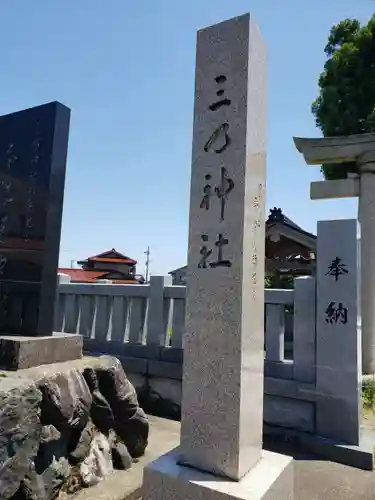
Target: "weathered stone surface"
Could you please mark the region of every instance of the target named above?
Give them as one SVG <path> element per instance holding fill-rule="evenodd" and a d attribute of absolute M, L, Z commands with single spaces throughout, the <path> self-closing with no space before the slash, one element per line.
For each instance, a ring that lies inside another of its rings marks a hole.
<path fill-rule="evenodd" d="M 103 434 L 98 433 L 91 442 L 89 454 L 80 466 L 80 471 L 83 483 L 87 486 L 92 486 L 98 483 L 110 474 L 113 470 L 113 465 L 111 455 L 111 451 L 109 443 L 107 439 Z"/>
<path fill-rule="evenodd" d="M 124 470 L 129 470 L 132 466 L 132 458 L 125 444 L 119 441 L 118 441 L 113 444 L 111 449 L 112 453 L 112 457 L 113 463 L 115 469 Z"/>
<path fill-rule="evenodd" d="M 64 483 L 66 482 L 70 475 L 70 467 L 67 457 L 67 440 L 65 435 L 60 433 L 53 425 L 43 427 L 42 431 L 41 442 L 37 453 L 21 483 L 20 488 L 14 500 L 50 500 L 54 499 Z"/>
<path fill-rule="evenodd" d="M 83 375 L 92 394 L 92 398 L 91 417 L 93 422 L 100 431 L 106 435 L 108 435 L 109 431 L 115 427 L 114 416 L 112 409 L 109 403 L 99 390 L 99 382 L 95 370 L 89 368 L 85 370 Z"/>
<path fill-rule="evenodd" d="M 40 475 L 38 472 L 34 464 L 32 464 L 21 484 L 20 488 L 12 500 L 51 500 L 57 498 L 58 493 L 63 485 L 69 478 L 71 470 L 68 460 L 63 456 L 56 458 L 54 455 L 51 462 Z"/>
<path fill-rule="evenodd" d="M 116 432 L 126 445 L 129 452 L 133 458 L 140 458 L 144 453 L 148 443 L 148 437 L 149 429 L 148 418 L 141 408 L 139 408 L 136 414 L 130 419 L 124 422 L 118 422 L 116 428 Z"/>
<path fill-rule="evenodd" d="M 67 457 L 68 453 L 68 443 L 66 437 L 62 434 L 58 439 L 50 440 L 49 442 L 41 443 L 34 461 L 37 474 L 42 474 L 50 467 L 53 462 L 61 457 Z"/>
<path fill-rule="evenodd" d="M 6 373 L 6 378 L 0 378 L 0 500 L 54 500 L 76 492 L 85 486 L 96 484 L 111 473 L 114 467 L 125 470 L 132 466 L 132 457 L 143 455 L 148 439 L 148 423 L 146 415 L 139 407 L 135 389 L 126 377 L 121 365 L 114 357 L 90 358 Z"/>
<path fill-rule="evenodd" d="M 72 464 L 77 464 L 84 460 L 89 453 L 90 447 L 91 442 L 95 434 L 95 430 L 93 424 L 89 422 L 87 426 L 80 432 L 78 432 L 78 437 L 72 439 L 71 444 L 71 450 L 69 454 L 69 459 Z"/>
<path fill-rule="evenodd" d="M 133 460 L 125 444 L 121 441 L 116 433 L 112 430 L 109 435 L 108 440 L 110 445 L 113 464 L 114 468 L 118 470 L 129 470 L 132 466 Z"/>
<path fill-rule="evenodd" d="M 71 472 L 71 468 L 68 461 L 67 457 L 60 457 L 58 458 L 54 457 L 52 462 L 47 469 L 43 472 L 42 476 L 45 487 L 46 497 L 48 500 L 53 499 L 62 486 L 68 479 Z"/>
<path fill-rule="evenodd" d="M 97 485 L 91 488 L 82 489 L 74 496 L 74 500 L 110 500 L 141 499 L 142 495 L 142 482 L 144 467 L 160 456 L 179 445 L 180 439 L 180 423 L 151 416 L 149 416 L 150 428 L 149 444 L 145 455 L 138 460 L 135 460 L 131 469 L 126 471 L 117 470 Z M 58 500 L 73 500 L 64 497 Z"/>
<path fill-rule="evenodd" d="M 108 435 L 109 430 L 114 428 L 115 426 L 114 416 L 111 407 L 102 394 L 98 391 L 94 391 L 92 395 L 93 399 L 92 407 L 91 412 L 91 416 L 94 423 L 101 432 Z"/>
<path fill-rule="evenodd" d="M 47 443 L 60 439 L 61 435 L 61 433 L 52 425 L 45 425 L 42 427 L 41 438 L 41 443 Z"/>
<path fill-rule="evenodd" d="M 52 424 L 60 431 L 77 428 L 82 429 L 87 423 L 92 402 L 92 397 L 90 391 L 82 374 L 77 369 L 73 369 L 64 373 L 57 373 L 54 378 L 45 378 L 38 384 L 43 395 L 42 410 L 41 419 L 44 425 Z"/>
<path fill-rule="evenodd" d="M 148 420 L 144 412 L 139 406 L 136 392 L 133 386 L 127 378 L 119 361 L 116 362 L 110 369 L 104 369 L 100 368 L 96 370 L 98 377 L 100 391 L 109 403 L 114 415 L 114 429 L 127 448 L 132 457 L 135 458 L 142 456 L 148 443 L 148 437 L 149 429 Z"/>
<path fill-rule="evenodd" d="M 32 461 L 30 468 L 25 477 L 21 483 L 20 487 L 17 492 L 12 498 L 12 500 L 46 500 L 46 492 L 44 482 L 42 476 L 38 475 L 36 472 L 34 463 Z"/>
<path fill-rule="evenodd" d="M 0 499 L 7 500 L 18 490 L 21 481 L 30 467 L 32 459 L 37 454 L 42 428 L 39 416 L 39 406 L 42 398 L 39 390 L 31 381 L 23 380 L 15 380 L 11 378 L 0 378 Z"/>
<path fill-rule="evenodd" d="M 97 368 L 97 372 L 99 384 L 99 388 L 103 395 L 107 398 L 113 409 L 115 416 L 120 415 L 129 418 L 134 416 L 139 408 L 137 396 L 135 389 L 128 379 L 119 361 L 115 365 L 107 369 Z"/>

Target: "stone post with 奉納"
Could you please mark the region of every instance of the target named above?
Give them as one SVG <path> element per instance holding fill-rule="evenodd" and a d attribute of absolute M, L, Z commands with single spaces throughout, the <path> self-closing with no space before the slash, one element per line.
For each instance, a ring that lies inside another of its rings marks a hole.
<path fill-rule="evenodd" d="M 358 175 L 344 179 L 326 181 L 312 182 L 310 195 L 312 199 L 322 199 L 352 197 L 358 197 L 358 216 L 361 231 L 360 260 L 361 264 L 360 279 L 360 303 L 362 354 L 362 364 L 363 372 L 367 374 L 375 374 L 375 231 L 375 133 L 336 137 L 312 139 L 294 138 L 295 146 L 304 156 L 306 163 L 310 165 L 333 164 L 340 164 L 344 162 L 357 162 Z"/>
<path fill-rule="evenodd" d="M 53 334 L 54 306 L 56 290 L 66 164 L 69 131 L 70 109 L 57 102 L 53 102 L 0 117 L 0 367 L 9 369 L 28 368 L 36 365 L 75 359 L 82 356 L 82 337 L 74 335 Z"/>
<path fill-rule="evenodd" d="M 319 361 L 316 366 L 316 390 L 317 394 L 316 417 L 316 433 L 321 436 L 329 436 L 336 441 L 356 446 L 360 444 L 361 406 L 361 383 L 360 337 L 357 324 L 357 220 L 318 221 L 316 295 L 316 356 Z"/>
<path fill-rule="evenodd" d="M 179 448 L 160 458 L 144 470 L 143 500 L 206 498 L 292 499 L 293 495 L 293 460 L 289 457 L 262 450 L 264 337 L 264 270 L 266 159 L 266 96 L 267 66 L 265 45 L 258 28 L 248 13 L 200 31 L 197 40 L 195 99 L 188 250 L 187 293 L 182 394 L 181 444 Z"/>

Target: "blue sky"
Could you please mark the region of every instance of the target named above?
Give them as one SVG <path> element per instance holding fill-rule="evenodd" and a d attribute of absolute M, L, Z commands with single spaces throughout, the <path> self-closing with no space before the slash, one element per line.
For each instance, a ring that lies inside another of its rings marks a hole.
<path fill-rule="evenodd" d="M 293 145 L 292 136 L 318 136 L 309 106 L 317 94 L 317 79 L 325 60 L 323 49 L 331 26 L 346 17 L 355 17 L 364 23 L 374 11 L 375 2 L 368 0 L 225 0 L 190 0 L 186 2 L 174 0 L 59 0 L 15 0 L 0 3 L 1 86 L 0 115 L 58 99 L 72 109 L 72 115 L 60 259 L 60 266 L 113 247 L 139 261 L 137 272 L 144 272 L 144 249 L 151 247 L 151 274 L 164 274 L 186 262 L 191 148 L 196 30 L 248 11 L 253 13 L 268 44 L 269 56 L 269 131 L 267 207 L 277 206 L 305 229 L 315 231 L 317 220 L 356 217 L 356 200 L 309 201 L 309 182 L 320 178 L 319 167 L 307 167 Z"/>

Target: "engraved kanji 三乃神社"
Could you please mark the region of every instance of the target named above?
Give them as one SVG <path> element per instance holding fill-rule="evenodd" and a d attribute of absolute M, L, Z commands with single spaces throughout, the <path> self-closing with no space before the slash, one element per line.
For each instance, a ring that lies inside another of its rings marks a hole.
<path fill-rule="evenodd" d="M 215 153 L 219 154 L 225 151 L 229 145 L 231 141 L 230 137 L 228 133 L 229 129 L 229 123 L 223 122 L 213 131 L 204 146 L 204 150 L 208 152 L 212 149 Z M 223 87 L 227 80 L 226 75 L 220 75 L 215 78 L 215 81 L 219 88 L 216 92 L 218 99 L 209 105 L 209 110 L 213 112 L 218 112 L 221 108 L 231 106 L 231 99 L 225 96 L 225 91 Z"/>
<path fill-rule="evenodd" d="M 226 203 L 229 193 L 233 190 L 234 186 L 233 180 L 229 177 L 226 169 L 223 166 L 221 169 L 221 177 L 220 184 L 213 188 L 212 185 L 207 182 L 203 188 L 203 197 L 200 204 L 200 208 L 205 208 L 203 209 L 209 210 L 210 206 L 210 200 L 214 190 L 217 197 L 219 198 L 221 207 L 220 208 L 220 221 L 224 221 L 225 215 L 225 209 Z M 205 181 L 209 181 L 212 179 L 212 175 L 206 173 L 205 177 Z"/>
<path fill-rule="evenodd" d="M 228 239 L 224 238 L 223 234 L 220 233 L 217 238 L 215 242 L 215 246 L 217 247 L 217 259 L 213 261 L 209 261 L 209 258 L 213 255 L 213 250 L 207 246 L 208 238 L 208 234 L 202 234 L 201 238 L 204 244 L 201 246 L 200 250 L 201 258 L 198 264 L 198 268 L 204 268 L 211 267 L 209 268 L 226 267 L 231 267 L 232 263 L 229 259 L 224 258 L 224 252 L 223 248 L 229 243 Z"/>
<path fill-rule="evenodd" d="M 220 182 L 213 187 L 212 182 L 212 174 L 205 174 L 205 184 L 203 187 L 203 195 L 199 207 L 208 211 L 211 207 L 211 199 L 213 195 L 216 195 L 220 202 L 220 222 L 224 222 L 225 216 L 226 203 L 229 193 L 234 189 L 234 183 L 228 174 L 227 169 L 221 165 L 220 176 Z M 217 237 L 215 244 L 217 257 L 216 260 L 212 260 L 213 249 L 207 245 L 209 239 L 207 234 L 202 234 L 201 239 L 203 243 L 200 248 L 200 259 L 198 264 L 198 268 L 204 268 L 231 267 L 232 264 L 230 260 L 224 257 L 224 247 L 229 244 L 229 240 L 220 232 Z M 229 136 L 229 123 L 225 122 L 216 127 L 209 137 L 204 146 L 204 151 L 208 154 L 211 150 L 217 154 L 221 154 L 227 149 L 230 144 L 231 140 Z M 226 96 L 224 86 L 227 80 L 226 75 L 219 75 L 214 79 L 218 87 L 216 93 L 217 99 L 208 106 L 209 111 L 216 113 L 220 110 L 231 105 L 231 99 Z"/>

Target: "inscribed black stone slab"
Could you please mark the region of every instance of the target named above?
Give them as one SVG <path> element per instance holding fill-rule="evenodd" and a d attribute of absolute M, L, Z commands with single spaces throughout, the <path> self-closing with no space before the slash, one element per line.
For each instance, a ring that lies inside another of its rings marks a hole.
<path fill-rule="evenodd" d="M 70 116 L 70 109 L 57 102 L 47 104 L 0 117 L 0 333 L 28 335 L 51 335 L 53 328 L 53 317 L 60 241 Z"/>

